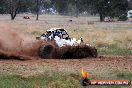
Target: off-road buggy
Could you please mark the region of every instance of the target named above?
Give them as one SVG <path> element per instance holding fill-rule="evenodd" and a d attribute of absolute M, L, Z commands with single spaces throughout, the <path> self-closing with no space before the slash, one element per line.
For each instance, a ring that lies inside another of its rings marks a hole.
<path fill-rule="evenodd" d="M 84 43 L 82 38 L 79 38 L 81 39 L 77 41 L 75 38 L 71 39 L 68 34 L 64 29 L 60 28 L 53 28 L 49 30 L 48 30 L 39 37 L 36 37 L 37 40 L 41 40 L 46 41 L 44 45 L 41 46 L 38 53 L 39 53 L 39 55 L 43 58 L 62 58 L 66 59 L 75 58 L 80 58 L 91 57 L 95 57 L 96 59 L 97 55 L 97 49 L 93 46 L 89 45 L 91 44 L 86 44 Z"/>

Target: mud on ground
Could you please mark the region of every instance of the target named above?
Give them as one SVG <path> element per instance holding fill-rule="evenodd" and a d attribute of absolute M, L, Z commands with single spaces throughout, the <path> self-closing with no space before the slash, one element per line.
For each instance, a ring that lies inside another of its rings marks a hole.
<path fill-rule="evenodd" d="M 107 77 L 109 73 L 110 78 L 112 76 L 112 72 L 118 72 L 123 71 L 128 72 L 132 72 L 132 56 L 101 56 L 97 58 L 93 58 L 75 59 L 48 59 L 30 60 L 23 61 L 15 60 L 0 60 L 0 74 L 13 74 L 25 76 L 31 76 L 45 74 L 46 71 L 53 70 L 65 73 L 72 74 L 72 73 L 79 74 L 80 76 L 81 72 L 81 67 L 83 67 L 88 71 L 89 71 L 91 75 L 96 75 L 94 74 L 102 75 L 104 78 L 107 73 Z"/>

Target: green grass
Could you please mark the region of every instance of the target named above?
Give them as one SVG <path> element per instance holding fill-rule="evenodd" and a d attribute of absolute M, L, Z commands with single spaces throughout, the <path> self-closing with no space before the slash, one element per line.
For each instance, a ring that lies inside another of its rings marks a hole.
<path fill-rule="evenodd" d="M 19 76 L 12 75 L 8 76 L 0 76 L 0 84 L 1 88 L 32 88 L 39 85 L 40 87 L 43 82 L 43 85 L 46 85 L 46 80 L 44 80 L 41 78 L 23 78 Z"/>
<path fill-rule="evenodd" d="M 0 88 L 81 88 L 81 86 L 78 79 L 77 79 L 70 75 L 66 75 L 58 73 L 54 73 L 54 71 L 51 76 L 51 74 L 49 75 L 44 75 L 31 77 L 25 78 L 20 76 L 12 75 L 0 75 Z"/>
<path fill-rule="evenodd" d="M 117 78 L 122 79 L 132 80 L 132 73 L 123 72 L 120 72 L 117 74 Z"/>
<path fill-rule="evenodd" d="M 42 75 L 35 76 L 29 77 L 24 77 L 16 75 L 0 75 L 0 88 L 85 88 L 80 85 L 80 78 L 82 78 L 78 75 L 74 74 L 66 74 L 58 72 L 51 72 L 49 74 L 47 70 L 47 73 Z M 113 74 L 115 74 L 115 79 L 123 79 L 132 80 L 132 73 L 128 72 L 120 72 L 114 73 L 113 71 Z M 131 88 L 131 86 L 87 86 L 89 87 L 85 87 L 88 88 Z M 95 77 L 94 79 L 96 79 Z M 100 79 L 102 79 L 101 77 Z"/>
<path fill-rule="evenodd" d="M 108 44 L 110 45 L 98 46 L 98 53 L 101 55 L 123 55 L 121 56 L 126 55 L 132 55 L 132 50 L 130 49 L 125 48 L 121 47 L 123 48 L 119 47 L 117 46 L 119 45 L 113 44 Z"/>
<path fill-rule="evenodd" d="M 35 36 L 40 36 L 42 33 L 38 31 L 34 31 L 30 33 Z"/>

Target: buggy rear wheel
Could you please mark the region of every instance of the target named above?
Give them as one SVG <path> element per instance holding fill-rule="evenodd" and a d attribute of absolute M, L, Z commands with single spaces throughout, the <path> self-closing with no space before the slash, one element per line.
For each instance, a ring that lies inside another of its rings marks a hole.
<path fill-rule="evenodd" d="M 93 48 L 90 53 L 91 56 L 95 58 L 98 56 L 98 53 L 96 48 Z"/>
<path fill-rule="evenodd" d="M 40 48 L 39 53 L 40 57 L 45 58 L 43 59 L 47 59 L 52 58 L 53 46 L 51 45 L 42 45 Z"/>

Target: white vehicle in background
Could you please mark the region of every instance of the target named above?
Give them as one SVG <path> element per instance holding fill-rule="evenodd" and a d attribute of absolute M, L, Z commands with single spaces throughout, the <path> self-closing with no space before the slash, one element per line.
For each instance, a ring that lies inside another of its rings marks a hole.
<path fill-rule="evenodd" d="M 127 17 L 130 18 L 132 18 L 132 10 L 129 10 L 127 13 Z"/>

